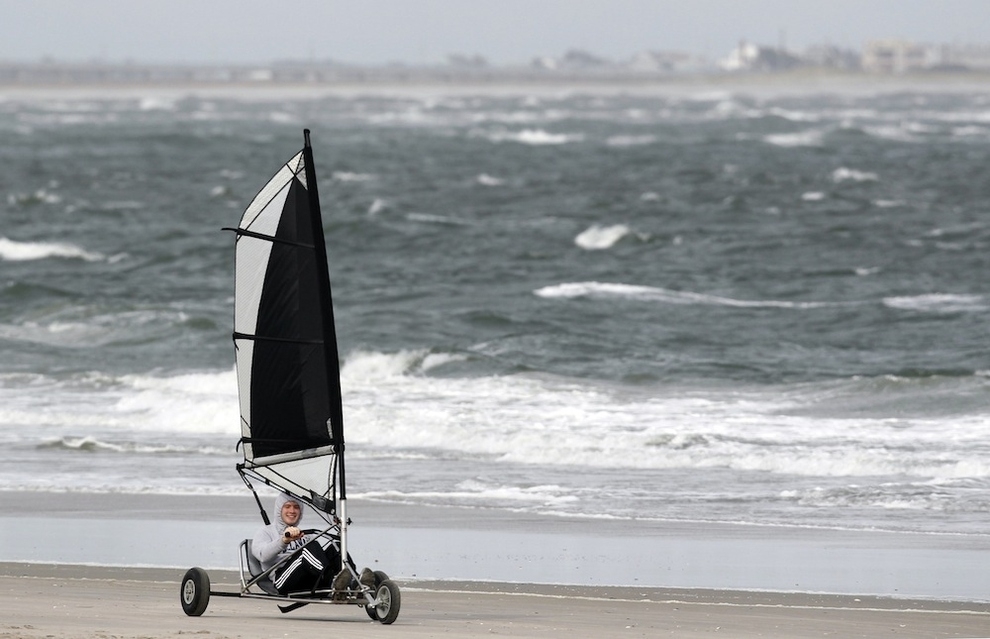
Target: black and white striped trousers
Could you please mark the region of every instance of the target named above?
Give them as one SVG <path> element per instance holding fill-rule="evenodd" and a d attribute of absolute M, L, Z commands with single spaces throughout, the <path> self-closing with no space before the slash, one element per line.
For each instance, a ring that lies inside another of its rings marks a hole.
<path fill-rule="evenodd" d="M 284 594 L 306 590 L 310 590 L 320 585 L 321 577 L 329 575 L 322 580 L 332 579 L 335 566 L 331 558 L 317 540 L 312 540 L 293 554 L 284 566 L 273 571 L 272 580 L 279 593 Z"/>

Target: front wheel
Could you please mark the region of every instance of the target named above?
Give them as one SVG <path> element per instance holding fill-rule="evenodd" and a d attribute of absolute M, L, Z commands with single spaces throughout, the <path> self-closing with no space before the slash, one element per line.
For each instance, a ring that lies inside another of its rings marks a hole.
<path fill-rule="evenodd" d="M 393 623 L 398 617 L 401 601 L 400 591 L 397 585 L 389 579 L 385 579 L 378 585 L 374 610 L 376 618 L 379 622 L 385 625 Z"/>
<path fill-rule="evenodd" d="M 210 581 L 206 571 L 197 567 L 189 569 L 185 574 L 180 584 L 180 602 L 185 613 L 189 616 L 201 616 L 208 606 L 210 595 Z"/>

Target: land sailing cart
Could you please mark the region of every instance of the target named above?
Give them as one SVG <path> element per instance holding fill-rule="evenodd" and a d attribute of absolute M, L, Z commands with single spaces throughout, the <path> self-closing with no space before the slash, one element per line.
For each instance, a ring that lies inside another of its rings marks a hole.
<path fill-rule="evenodd" d="M 363 607 L 372 619 L 388 625 L 396 620 L 400 606 L 400 588 L 382 571 L 374 571 L 374 584 L 361 584 L 348 551 L 344 442 L 339 364 L 327 255 L 309 129 L 304 130 L 304 148 L 281 167 L 246 208 L 235 233 L 235 282 L 234 339 L 242 436 L 238 444 L 245 457 L 235 468 L 254 496 L 266 526 L 270 521 L 251 480 L 259 482 L 296 498 L 323 519 L 327 527 L 304 531 L 319 536 L 324 547 L 332 544 L 343 560 L 342 569 L 352 572 L 352 584 L 342 590 L 320 589 L 280 594 L 268 576 L 282 564 L 263 572 L 252 552 L 250 538 L 240 545 L 240 588 L 236 591 L 212 591 L 207 571 L 197 567 L 188 570 L 180 583 L 180 601 L 185 614 L 198 617 L 206 610 L 211 596 L 269 599 L 278 602 L 283 613 L 311 604 L 355 605 Z"/>

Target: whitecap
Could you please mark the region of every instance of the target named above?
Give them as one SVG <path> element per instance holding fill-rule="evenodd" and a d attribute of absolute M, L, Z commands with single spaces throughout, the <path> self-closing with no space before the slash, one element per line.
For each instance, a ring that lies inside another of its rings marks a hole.
<path fill-rule="evenodd" d="M 748 308 L 779 308 L 804 309 L 834 306 L 839 303 L 823 302 L 798 302 L 767 300 L 742 300 L 686 291 L 676 291 L 655 287 L 612 283 L 590 282 L 577 282 L 547 286 L 534 291 L 535 295 L 545 298 L 606 298 L 613 297 L 637 300 L 686 305 L 707 305 Z"/>
<path fill-rule="evenodd" d="M 335 171 L 331 176 L 333 180 L 341 182 L 363 182 L 375 179 L 375 176 L 371 174 L 351 172 L 341 171 Z"/>
<path fill-rule="evenodd" d="M 906 122 L 901 125 L 905 130 L 913 133 L 930 134 L 938 133 L 940 130 L 939 128 L 931 125 L 919 122 Z"/>
<path fill-rule="evenodd" d="M 832 178 L 833 182 L 839 183 L 847 181 L 861 182 L 870 181 L 877 181 L 879 178 L 877 174 L 872 172 L 867 172 L 841 167 L 832 172 Z"/>
<path fill-rule="evenodd" d="M 388 353 L 361 351 L 356 351 L 349 354 L 343 363 L 341 370 L 341 376 L 353 381 L 373 379 L 384 377 L 397 377 L 410 372 L 421 365 L 428 356 L 427 352 L 422 350 L 404 350 L 394 353 Z"/>
<path fill-rule="evenodd" d="M 39 189 L 31 193 L 23 193 L 13 194 L 8 196 L 8 202 L 12 205 L 54 204 L 60 203 L 62 200 L 61 196 L 45 189 Z"/>
<path fill-rule="evenodd" d="M 139 100 L 138 109 L 142 111 L 174 111 L 176 108 L 176 102 L 172 99 L 160 97 L 144 97 Z"/>
<path fill-rule="evenodd" d="M 296 117 L 289 113 L 277 111 L 269 113 L 268 117 L 269 121 L 280 124 L 290 124 L 296 122 Z"/>
<path fill-rule="evenodd" d="M 25 261 L 52 258 L 82 259 L 86 261 L 98 261 L 104 259 L 103 254 L 87 251 L 75 245 L 64 243 L 36 242 L 17 242 L 4 237 L 0 237 L 0 260 L 11 261 Z"/>
<path fill-rule="evenodd" d="M 504 180 L 489 175 L 485 173 L 477 175 L 476 181 L 480 184 L 486 186 L 499 186 L 504 184 Z"/>
<path fill-rule="evenodd" d="M 95 452 L 100 451 L 123 452 L 125 447 L 101 441 L 91 436 L 81 437 L 74 437 L 66 436 L 66 437 L 46 439 L 37 447 L 44 449 L 61 449 L 74 451 Z"/>
<path fill-rule="evenodd" d="M 620 224 L 604 227 L 597 225 L 593 225 L 575 237 L 574 241 L 576 245 L 586 250 L 601 250 L 610 248 L 624 237 L 630 233 L 629 227 L 625 225 Z"/>
<path fill-rule="evenodd" d="M 460 354 L 438 353 L 432 353 L 427 355 L 423 358 L 420 366 L 421 370 L 425 371 L 440 367 L 449 363 L 462 362 L 467 360 L 467 356 Z"/>
<path fill-rule="evenodd" d="M 620 135 L 610 136 L 606 141 L 606 145 L 614 147 L 626 147 L 647 145 L 655 142 L 657 138 L 653 135 Z"/>
<path fill-rule="evenodd" d="M 418 213 L 410 213 L 405 216 L 407 220 L 414 222 L 437 224 L 456 225 L 465 225 L 465 222 L 452 217 L 434 214 Z"/>
<path fill-rule="evenodd" d="M 216 433 L 231 435 L 239 432 L 237 390 L 234 369 L 223 371 L 194 372 L 167 376 L 137 374 L 124 376 L 117 380 L 125 389 L 119 392 L 110 412 L 106 413 L 104 425 L 113 425 L 130 431 L 145 430 L 207 434 Z"/>
<path fill-rule="evenodd" d="M 182 446 L 171 444 L 144 443 L 133 441 L 118 443 L 108 441 L 92 436 L 63 436 L 43 439 L 37 448 L 44 450 L 60 450 L 91 453 L 104 452 L 115 453 L 148 455 L 171 454 L 201 454 L 224 455 L 229 452 L 229 448 L 193 446 Z"/>
<path fill-rule="evenodd" d="M 822 119 L 820 114 L 804 111 L 798 111 L 790 110 L 778 107 L 773 107 L 768 110 L 769 114 L 795 122 L 818 122 Z"/>
<path fill-rule="evenodd" d="M 900 126 L 892 125 L 886 125 L 882 126 L 870 126 L 864 127 L 864 131 L 868 134 L 879 139 L 901 142 L 915 142 L 919 139 L 910 132 Z"/>
<path fill-rule="evenodd" d="M 801 199 L 804 201 L 820 201 L 825 199 L 825 194 L 822 192 L 806 192 L 802 194 Z"/>
<path fill-rule="evenodd" d="M 969 126 L 961 126 L 952 128 L 951 132 L 953 136 L 961 137 L 984 136 L 990 132 L 986 127 L 971 125 Z"/>
<path fill-rule="evenodd" d="M 49 345 L 64 348 L 92 349 L 124 340 L 164 335 L 188 321 L 189 317 L 183 312 L 148 309 L 89 315 L 86 307 L 76 306 L 71 309 L 60 311 L 49 321 L 34 320 L 16 324 L 0 323 L 0 337 L 10 340 Z"/>
<path fill-rule="evenodd" d="M 560 145 L 584 140 L 584 136 L 580 134 L 554 134 L 541 129 L 525 129 L 518 132 L 503 131 L 492 133 L 487 135 L 488 139 L 494 142 L 515 142 L 534 146 L 553 145 Z"/>
<path fill-rule="evenodd" d="M 387 208 L 387 204 L 384 199 L 376 198 L 368 208 L 368 215 L 372 216 L 376 215 Z"/>
<path fill-rule="evenodd" d="M 145 206 L 142 202 L 129 200 L 125 200 L 123 201 L 108 201 L 100 204 L 100 209 L 110 211 L 139 210 Z"/>
<path fill-rule="evenodd" d="M 815 130 L 793 133 L 771 134 L 764 136 L 763 140 L 767 143 L 777 146 L 788 148 L 794 147 L 819 146 L 823 144 L 823 131 Z"/>
<path fill-rule="evenodd" d="M 401 500 L 420 500 L 424 499 L 439 500 L 446 502 L 466 502 L 489 503 L 493 500 L 501 502 L 518 503 L 537 503 L 549 506 L 575 502 L 580 498 L 571 493 L 572 489 L 556 485 L 537 485 L 524 487 L 483 482 L 478 480 L 466 480 L 456 485 L 453 490 L 435 491 L 373 491 L 361 493 L 362 498 Z"/>
<path fill-rule="evenodd" d="M 981 311 L 987 309 L 982 296 L 966 294 L 921 294 L 923 295 L 889 297 L 883 298 L 883 304 L 888 307 L 903 310 L 939 313 L 949 313 L 971 311 Z"/>

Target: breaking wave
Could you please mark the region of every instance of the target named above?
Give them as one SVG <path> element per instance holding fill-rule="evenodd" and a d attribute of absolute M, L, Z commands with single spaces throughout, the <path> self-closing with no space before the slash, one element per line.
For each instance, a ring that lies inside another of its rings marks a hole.
<path fill-rule="evenodd" d="M 87 261 L 97 261 L 105 259 L 101 253 L 91 252 L 74 245 L 66 243 L 36 242 L 17 242 L 4 237 L 0 237 L 0 260 L 11 261 L 21 261 L 38 260 L 52 258 L 79 259 Z"/>
<path fill-rule="evenodd" d="M 652 301 L 674 304 L 697 304 L 749 308 L 781 308 L 804 309 L 838 306 L 843 303 L 829 302 L 798 302 L 767 300 L 742 300 L 687 291 L 677 291 L 656 287 L 612 283 L 590 282 L 579 282 L 548 286 L 533 291 L 536 296 L 547 298 L 608 298 L 615 297 L 633 300 Z"/>

